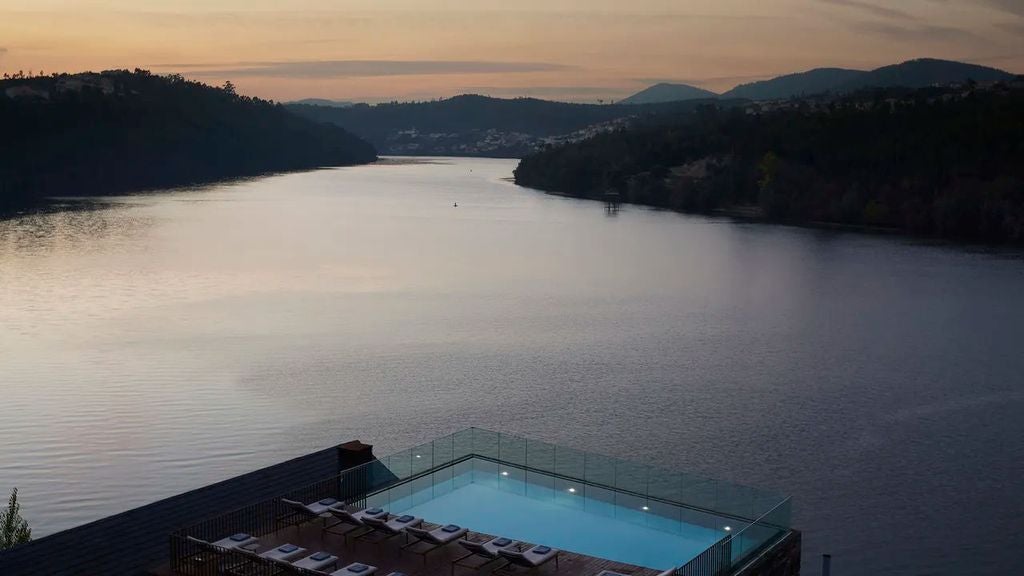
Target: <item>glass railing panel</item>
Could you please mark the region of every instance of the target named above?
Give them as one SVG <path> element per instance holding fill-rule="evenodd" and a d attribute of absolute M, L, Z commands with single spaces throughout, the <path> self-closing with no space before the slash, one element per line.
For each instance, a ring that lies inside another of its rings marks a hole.
<path fill-rule="evenodd" d="M 388 459 L 388 467 L 397 479 L 406 479 L 411 475 L 412 467 L 411 463 L 412 453 L 409 449 L 392 455 Z"/>
<path fill-rule="evenodd" d="M 622 521 L 629 522 L 635 524 L 646 525 L 647 521 L 647 516 L 650 508 L 647 499 L 643 496 L 630 493 L 620 492 L 615 492 L 616 518 Z"/>
<path fill-rule="evenodd" d="M 452 479 L 453 483 L 453 488 L 456 489 L 469 485 L 473 480 L 473 465 L 474 459 L 469 459 L 465 460 L 461 460 L 452 467 L 453 475 Z"/>
<path fill-rule="evenodd" d="M 431 476 L 434 489 L 434 493 L 435 497 L 444 495 L 455 489 L 455 485 L 454 481 L 456 466 L 446 466 L 434 472 Z"/>
<path fill-rule="evenodd" d="M 525 439 L 517 436 L 505 434 L 501 434 L 499 440 L 499 460 L 525 467 L 527 459 L 527 444 Z"/>
<path fill-rule="evenodd" d="M 711 510 L 715 510 L 717 505 L 717 500 L 718 490 L 716 481 L 711 480 L 684 473 L 680 473 L 680 503 L 694 507 Z"/>
<path fill-rule="evenodd" d="M 433 466 L 436 467 L 446 466 L 452 462 L 454 458 L 454 449 L 453 445 L 454 439 L 454 435 L 449 435 L 444 437 L 437 439 L 432 442 L 433 448 Z"/>
<path fill-rule="evenodd" d="M 591 453 L 587 455 L 585 465 L 585 476 L 586 481 L 608 487 L 615 487 L 615 472 L 617 461 L 616 459 L 603 455 Z"/>
<path fill-rule="evenodd" d="M 585 508 L 587 512 L 611 518 L 616 517 L 616 494 L 613 490 L 591 484 L 587 484 L 585 488 L 586 506 Z"/>
<path fill-rule="evenodd" d="M 434 467 L 434 447 L 433 443 L 427 443 L 410 449 L 411 456 L 410 461 L 410 476 L 422 473 Z"/>
<path fill-rule="evenodd" d="M 614 485 L 616 489 L 644 495 L 647 495 L 647 480 L 649 471 L 649 467 L 644 465 L 622 460 L 617 460 L 615 468 L 615 483 Z"/>
<path fill-rule="evenodd" d="M 565 478 L 555 477 L 553 482 L 554 486 L 554 500 L 557 504 L 581 510 L 585 509 L 586 500 L 585 497 L 587 485 L 584 483 Z M 581 459 L 583 455 L 579 455 Z M 580 464 L 582 467 L 582 460 Z"/>
<path fill-rule="evenodd" d="M 494 461 L 476 458 L 472 459 L 473 467 L 473 483 L 493 488 L 500 488 L 500 477 L 501 465 Z"/>
<path fill-rule="evenodd" d="M 758 551 L 767 544 L 784 534 L 788 529 L 791 512 L 791 500 L 786 499 L 761 517 L 735 534 L 733 547 L 731 552 L 734 565 L 746 560 L 748 556 Z"/>
<path fill-rule="evenodd" d="M 669 501 L 675 503 L 681 503 L 682 493 L 681 486 L 682 482 L 680 474 L 652 469 L 648 481 L 647 492 L 650 497 Z"/>
<path fill-rule="evenodd" d="M 549 443 L 532 440 L 527 440 L 526 449 L 526 466 L 533 469 L 551 473 L 555 473 L 555 457 L 556 449 L 554 445 Z"/>
<path fill-rule="evenodd" d="M 471 428 L 457 432 L 452 435 L 452 456 L 453 460 L 461 459 L 473 453 L 473 437 L 476 429 Z"/>
<path fill-rule="evenodd" d="M 428 474 L 414 479 L 409 482 L 410 488 L 410 506 L 416 506 L 422 504 L 431 500 L 435 497 L 433 475 Z"/>
<path fill-rule="evenodd" d="M 582 451 L 556 446 L 554 468 L 555 466 L 555 474 L 575 479 L 585 479 L 586 454 Z"/>
<path fill-rule="evenodd" d="M 503 491 L 522 496 L 525 496 L 527 491 L 526 480 L 526 469 L 514 466 L 508 466 L 500 465 L 498 475 L 499 486 Z"/>
<path fill-rule="evenodd" d="M 646 519 L 647 525 L 654 529 L 675 534 L 682 534 L 682 518 L 683 508 L 678 506 L 655 500 L 652 500 L 646 503 L 648 507 Z"/>
<path fill-rule="evenodd" d="M 494 459 L 500 459 L 500 444 L 501 434 L 483 429 L 473 429 L 473 453 L 482 456 Z"/>
<path fill-rule="evenodd" d="M 717 482 L 717 488 L 716 505 L 714 509 L 719 512 L 751 520 L 760 515 L 764 511 L 755 511 L 752 507 L 752 492 L 748 488 L 727 482 Z"/>
<path fill-rule="evenodd" d="M 384 508 L 393 514 L 400 514 L 412 506 L 412 494 L 413 482 L 404 482 L 393 487 L 388 490 L 388 505 Z"/>
<path fill-rule="evenodd" d="M 555 495 L 555 490 L 554 477 L 546 474 L 530 471 L 526 473 L 526 496 L 535 499 L 549 502 L 554 501 Z"/>

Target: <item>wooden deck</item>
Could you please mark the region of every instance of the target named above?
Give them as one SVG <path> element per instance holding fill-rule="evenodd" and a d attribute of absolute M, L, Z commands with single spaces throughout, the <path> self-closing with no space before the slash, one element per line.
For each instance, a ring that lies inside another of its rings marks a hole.
<path fill-rule="evenodd" d="M 501 572 L 503 562 L 495 561 L 478 570 L 471 567 L 455 566 L 453 572 L 453 562 L 466 554 L 466 550 L 454 543 L 431 552 L 425 557 L 410 550 L 402 550 L 406 536 L 398 536 L 381 542 L 375 535 L 365 538 L 351 538 L 331 533 L 323 533 L 321 522 L 312 522 L 278 531 L 260 538 L 260 552 L 286 544 L 292 544 L 308 549 L 307 555 L 323 551 L 339 557 L 338 568 L 356 562 L 376 567 L 376 576 L 385 576 L 393 572 L 400 572 L 410 576 L 490 576 L 495 569 Z M 515 567 L 508 569 L 514 574 L 528 573 L 532 576 L 595 576 L 604 569 L 633 576 L 657 576 L 660 571 L 561 550 L 557 568 L 553 560 L 534 570 Z M 470 532 L 467 536 L 473 540 L 487 540 L 491 535 Z M 478 558 L 469 558 L 466 563 L 483 562 Z M 174 574 L 166 568 L 156 574 Z M 436 525 L 424 524 L 430 528 Z"/>

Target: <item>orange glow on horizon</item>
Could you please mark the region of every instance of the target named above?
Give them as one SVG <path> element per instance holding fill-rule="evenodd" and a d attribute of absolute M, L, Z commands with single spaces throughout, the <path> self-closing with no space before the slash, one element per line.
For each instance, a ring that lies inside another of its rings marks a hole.
<path fill-rule="evenodd" d="M 449 0 L 428 8 L 420 0 L 296 0 L 285 7 L 269 0 L 78 0 L 0 0 L 0 71 L 75 71 L 143 67 L 161 73 L 176 72 L 217 85 L 230 78 L 243 93 L 284 100 L 312 97 L 367 101 L 438 98 L 466 92 L 583 101 L 618 99 L 659 81 L 682 82 L 721 92 L 740 83 L 821 66 L 871 68 L 921 56 L 961 60 L 1024 72 L 1024 10 L 998 0 L 980 2 L 907 0 L 896 8 L 877 0 L 766 0 L 756 4 L 743 0 L 638 0 L 627 4 L 616 0 L 522 0 L 514 4 L 495 0 Z"/>

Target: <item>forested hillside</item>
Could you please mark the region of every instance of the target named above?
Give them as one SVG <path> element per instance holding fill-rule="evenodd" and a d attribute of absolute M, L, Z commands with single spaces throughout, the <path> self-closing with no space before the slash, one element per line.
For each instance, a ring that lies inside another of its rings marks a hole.
<path fill-rule="evenodd" d="M 0 209 L 23 206 L 51 195 L 94 195 L 182 185 L 262 173 L 371 162 L 377 158 L 373 147 L 339 127 L 303 119 L 271 102 L 236 94 L 231 84 L 216 88 L 174 76 L 162 77 L 140 70 L 0 80 L 0 197 Z"/>
<path fill-rule="evenodd" d="M 610 198 L 692 212 L 743 211 L 776 221 L 800 223 L 836 223 L 894 228 L 914 233 L 952 238 L 1024 242 L 1024 88 L 1018 80 L 984 89 L 964 88 L 871 91 L 829 101 L 809 100 L 728 110 L 706 105 L 690 122 L 607 133 L 580 143 L 550 149 L 523 159 L 515 173 L 518 184 L 588 198 Z"/>

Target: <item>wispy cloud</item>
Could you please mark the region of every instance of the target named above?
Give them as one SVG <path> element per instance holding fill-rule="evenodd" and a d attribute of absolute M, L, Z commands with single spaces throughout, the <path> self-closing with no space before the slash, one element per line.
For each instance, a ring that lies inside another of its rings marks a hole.
<path fill-rule="evenodd" d="M 889 19 L 916 20 L 916 17 L 903 10 L 871 3 L 860 0 L 820 0 L 825 3 L 857 10 L 879 17 Z"/>
<path fill-rule="evenodd" d="M 1024 16 L 1024 3 L 1020 0 L 987 0 L 987 3 L 1000 10 L 1020 16 Z"/>
<path fill-rule="evenodd" d="M 375 60 L 319 60 L 313 61 L 269 62 L 241 62 L 225 64 L 167 64 L 154 66 L 154 68 L 187 71 L 188 76 L 217 78 L 228 77 L 253 77 L 307 79 L 425 75 L 521 73 L 566 70 L 569 66 L 535 62 L 461 61 L 426 60 L 420 61 Z"/>
<path fill-rule="evenodd" d="M 976 4 L 981 4 L 997 10 L 1024 17 L 1024 3 L 1020 0 L 980 0 Z M 951 0 L 931 0 L 931 2 L 939 4 L 949 4 Z M 972 5 L 976 3 L 970 2 Z"/>
<path fill-rule="evenodd" d="M 1024 22 L 1007 22 L 1003 23 L 997 24 L 998 27 L 1010 33 L 1019 35 L 1024 37 Z"/>
<path fill-rule="evenodd" d="M 960 41 L 970 41 L 988 43 L 987 40 L 973 32 L 960 28 L 935 25 L 901 25 L 879 22 L 858 22 L 851 25 L 864 32 L 896 40 L 906 41 L 929 42 Z"/>

